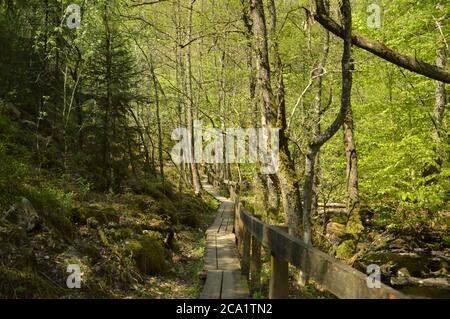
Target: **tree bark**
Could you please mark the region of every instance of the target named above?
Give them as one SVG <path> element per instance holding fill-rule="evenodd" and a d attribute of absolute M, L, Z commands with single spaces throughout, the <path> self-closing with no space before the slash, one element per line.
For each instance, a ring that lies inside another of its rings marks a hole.
<path fill-rule="evenodd" d="M 152 79 L 154 89 L 155 99 L 156 117 L 157 121 L 158 141 L 158 155 L 160 170 L 160 178 L 163 184 L 165 180 L 164 171 L 163 149 L 162 132 L 161 126 L 160 109 L 159 93 L 158 88 L 158 83 L 155 72 L 154 67 L 153 61 L 151 61 L 150 67 L 150 71 Z"/>
<path fill-rule="evenodd" d="M 351 8 L 349 0 L 343 0 L 340 8 L 344 23 L 344 50 L 342 58 L 342 88 L 340 112 L 332 124 L 322 133 L 309 144 L 305 162 L 304 200 L 303 216 L 304 230 L 304 241 L 308 244 L 312 244 L 311 206 L 312 204 L 312 190 L 314 181 L 316 157 L 322 145 L 335 135 L 344 122 L 346 116 L 350 105 L 352 83 L 351 62 L 352 30 Z"/>
<path fill-rule="evenodd" d="M 188 130 L 190 133 L 190 148 L 189 153 L 190 161 L 190 165 L 194 189 L 196 194 L 198 194 L 202 191 L 202 187 L 199 174 L 195 156 L 194 139 L 194 125 L 193 100 L 192 77 L 191 54 L 191 50 L 190 45 L 187 45 L 186 54 L 186 71 L 187 100 L 187 114 Z M 192 39 L 192 22 L 193 6 L 196 0 L 191 0 L 189 5 L 188 22 L 187 43 L 190 43 Z"/>
<path fill-rule="evenodd" d="M 322 55 L 319 60 L 317 67 L 313 75 L 315 78 L 315 87 L 316 91 L 314 99 L 313 130 L 312 140 L 313 140 L 319 137 L 321 133 L 321 118 L 323 110 L 323 76 L 325 73 L 325 66 L 328 58 L 329 52 L 330 34 L 328 30 L 324 30 L 323 36 Z M 320 150 L 319 150 L 316 157 L 315 169 L 313 182 L 311 210 L 311 216 L 313 216 L 317 213 L 318 203 L 319 173 L 320 175 Z M 329 13 L 329 2 L 325 0 L 326 9 Z M 329 102 L 331 105 L 331 100 Z"/>
<path fill-rule="evenodd" d="M 357 158 L 356 145 L 354 137 L 354 128 L 353 113 L 350 107 L 344 122 L 343 128 L 344 132 L 344 143 L 346 158 L 346 171 L 347 191 L 348 197 L 350 204 L 350 208 L 354 203 L 359 202 L 358 173 L 358 162 Z"/>
<path fill-rule="evenodd" d="M 277 171 L 277 175 L 280 185 L 283 207 L 286 217 L 287 224 L 289 228 L 289 233 L 297 238 L 300 234 L 300 222 L 301 202 L 298 180 L 288 146 L 288 141 L 285 130 L 286 129 L 285 114 L 285 106 L 278 103 L 273 93 L 271 82 L 267 33 L 264 8 L 261 0 L 250 0 L 250 6 L 252 15 L 257 61 L 256 65 L 258 77 L 258 81 L 262 98 L 261 109 L 263 120 L 263 128 L 265 125 L 270 129 L 279 127 L 279 163 Z"/>
<path fill-rule="evenodd" d="M 242 10 L 243 14 L 242 17 L 246 30 L 246 34 L 247 46 L 245 52 L 246 52 L 249 84 L 249 90 L 250 102 L 253 111 L 251 119 L 253 127 L 256 129 L 261 125 L 258 123 L 260 114 L 259 107 L 256 97 L 257 80 L 254 62 L 253 52 L 254 50 L 253 39 L 252 41 L 253 36 L 252 23 L 248 4 L 245 2 L 248 0 L 241 0 Z M 269 209 L 268 198 L 268 191 L 265 176 L 261 174 L 260 169 L 261 164 L 257 161 L 254 173 L 254 182 L 255 204 L 254 206 L 255 212 L 262 216 Z"/>
<path fill-rule="evenodd" d="M 342 243 L 340 243 L 336 251 L 336 256 L 339 258 L 352 263 L 351 259 L 355 255 L 360 237 L 364 228 L 362 224 L 360 212 L 361 208 L 359 197 L 358 176 L 358 162 L 356 149 L 356 145 L 354 137 L 354 124 L 351 106 L 349 106 L 349 110 L 345 119 L 343 127 L 344 135 L 344 145 L 346 157 L 346 168 L 347 200 L 347 207 L 348 217 L 345 230 L 346 238 Z"/>
<path fill-rule="evenodd" d="M 442 164 L 446 157 L 445 152 L 442 147 L 442 140 L 444 137 L 442 133 L 442 127 L 445 109 L 447 104 L 445 83 L 436 80 L 435 85 L 435 106 L 433 114 L 434 118 L 434 125 L 433 140 L 435 145 L 436 155 L 436 162 L 440 168 Z M 447 52 L 446 48 L 445 43 L 439 43 L 436 53 L 436 65 L 443 70 L 445 70 L 447 63 Z"/>
<path fill-rule="evenodd" d="M 112 131 L 112 119 L 113 115 L 112 104 L 112 85 L 111 81 L 112 63 L 112 36 L 109 24 L 108 6 L 105 3 L 104 10 L 104 17 L 103 15 L 105 30 L 106 67 L 106 99 L 104 123 L 104 152 L 103 156 L 104 168 L 106 171 L 104 175 L 106 183 L 105 185 L 109 192 L 112 192 L 114 188 L 114 174 L 112 162 L 112 151 L 111 147 Z"/>

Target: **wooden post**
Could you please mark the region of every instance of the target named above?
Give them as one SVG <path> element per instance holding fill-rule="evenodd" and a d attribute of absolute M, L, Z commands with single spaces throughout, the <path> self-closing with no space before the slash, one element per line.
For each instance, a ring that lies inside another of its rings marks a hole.
<path fill-rule="evenodd" d="M 288 277 L 288 263 L 282 259 L 278 258 L 273 254 L 271 256 L 271 273 L 269 289 L 269 299 L 288 299 L 288 290 L 289 286 Z"/>
<path fill-rule="evenodd" d="M 256 238 L 257 237 L 251 236 L 251 248 L 250 271 L 250 289 L 252 293 L 260 291 L 261 283 L 261 245 Z"/>
<path fill-rule="evenodd" d="M 249 279 L 250 263 L 250 258 L 251 238 L 251 234 L 243 225 L 243 246 L 242 251 L 241 268 L 242 274 L 247 280 Z"/>
<path fill-rule="evenodd" d="M 236 235 L 238 240 L 237 244 L 238 251 L 240 256 L 243 256 L 243 251 L 244 247 L 243 243 L 244 239 L 244 225 L 240 217 L 240 214 L 242 207 L 241 203 L 239 202 L 237 206 L 237 226 Z"/>

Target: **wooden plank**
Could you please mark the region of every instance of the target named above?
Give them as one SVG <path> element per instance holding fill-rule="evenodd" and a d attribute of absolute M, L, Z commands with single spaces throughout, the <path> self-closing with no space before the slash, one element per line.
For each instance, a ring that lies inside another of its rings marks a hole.
<path fill-rule="evenodd" d="M 207 272 L 207 277 L 202 293 L 200 299 L 220 299 L 221 297 L 222 282 L 223 276 L 223 271 L 221 270 L 212 270 Z"/>
<path fill-rule="evenodd" d="M 364 299 L 375 299 L 386 298 L 390 299 L 407 298 L 405 295 L 384 284 L 379 288 L 369 288 L 367 285 L 367 275 L 360 272 L 317 249 L 286 233 L 272 226 L 265 224 L 253 216 L 240 209 L 240 220 L 250 232 L 261 244 L 272 252 L 278 257 L 283 259 L 301 270 L 323 287 L 338 297 L 343 298 L 355 299 L 359 298 Z"/>
<path fill-rule="evenodd" d="M 223 273 L 222 290 L 221 299 L 246 299 L 249 297 L 249 293 L 248 288 L 246 288 L 245 280 L 242 277 L 240 271 L 236 270 L 231 270 L 225 271 Z"/>
<path fill-rule="evenodd" d="M 218 269 L 227 270 L 236 270 L 240 269 L 240 265 L 234 242 L 234 234 L 226 234 L 222 235 L 217 235 L 217 251 Z"/>
<path fill-rule="evenodd" d="M 228 220 L 226 231 L 229 233 L 232 233 L 233 231 L 234 218 L 231 215 Z"/>
<path fill-rule="evenodd" d="M 204 264 L 204 269 L 207 270 L 217 270 L 217 253 L 216 238 L 216 234 L 211 234 L 207 236 L 206 241 L 205 251 Z"/>
<path fill-rule="evenodd" d="M 218 212 L 216 217 L 212 225 L 207 229 L 206 234 L 208 235 L 210 233 L 217 233 L 220 227 L 222 221 L 221 214 Z M 220 207 L 219 210 L 220 212 Z"/>

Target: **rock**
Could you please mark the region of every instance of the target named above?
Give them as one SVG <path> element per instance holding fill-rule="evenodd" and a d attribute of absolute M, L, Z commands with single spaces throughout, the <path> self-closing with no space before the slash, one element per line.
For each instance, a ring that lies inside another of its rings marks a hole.
<path fill-rule="evenodd" d="M 330 242 L 333 246 L 337 246 L 341 242 L 341 238 L 345 235 L 345 225 L 335 222 L 329 222 L 326 226 L 326 236 Z"/>
<path fill-rule="evenodd" d="M 387 251 L 382 252 L 375 252 L 369 253 L 365 259 L 365 262 L 369 263 L 373 263 L 381 266 L 389 263 L 392 264 L 392 271 L 400 270 L 402 268 L 406 268 L 408 272 L 415 276 L 421 276 L 423 272 L 428 272 L 428 258 L 415 253 L 398 253 Z"/>
<path fill-rule="evenodd" d="M 153 275 L 162 273 L 169 268 L 165 262 L 168 255 L 163 245 L 157 240 L 153 238 L 149 237 L 142 236 L 138 239 L 134 239 L 126 242 L 126 248 L 131 254 L 136 263 L 137 268 L 139 269 L 142 274 Z"/>
<path fill-rule="evenodd" d="M 391 284 L 397 286 L 402 286 L 407 285 L 410 281 L 411 283 L 411 276 L 407 268 L 402 268 L 397 271 L 397 276 L 391 278 Z"/>
<path fill-rule="evenodd" d="M 398 238 L 389 243 L 389 249 L 391 250 L 402 251 L 406 251 L 410 250 L 409 247 L 409 245 L 405 240 Z"/>
<path fill-rule="evenodd" d="M 338 236 L 338 237 L 343 235 L 345 232 L 345 225 L 335 222 L 331 222 L 327 224 L 326 229 L 327 234 Z"/>
<path fill-rule="evenodd" d="M 433 288 L 440 289 L 446 289 L 446 290 L 450 289 L 450 278 L 446 277 L 432 278 L 417 278 L 411 276 L 406 268 L 402 268 L 397 271 L 397 276 L 391 278 L 391 284 L 394 286 L 413 286 Z"/>
<path fill-rule="evenodd" d="M 14 224 L 18 225 L 23 228 L 28 232 L 36 228 L 40 223 L 40 219 L 33 206 L 29 200 L 23 197 L 22 196 L 22 200 L 18 203 L 14 204 L 9 210 L 4 213 L 4 220 Z"/>

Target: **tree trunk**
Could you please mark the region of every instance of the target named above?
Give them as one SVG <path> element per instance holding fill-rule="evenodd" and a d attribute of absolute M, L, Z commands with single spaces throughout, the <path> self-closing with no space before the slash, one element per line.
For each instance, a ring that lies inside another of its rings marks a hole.
<path fill-rule="evenodd" d="M 158 84 L 154 68 L 153 62 L 151 62 L 150 69 L 152 79 L 153 83 L 155 98 L 156 117 L 157 121 L 158 139 L 158 155 L 160 170 L 160 178 L 163 184 L 165 180 L 164 171 L 163 149 L 162 132 L 161 125 L 159 97 Z"/>
<path fill-rule="evenodd" d="M 104 168 L 106 171 L 104 175 L 106 183 L 106 189 L 111 192 L 113 191 L 114 175 L 112 161 L 111 139 L 112 129 L 111 121 L 112 115 L 112 88 L 111 84 L 112 60 L 112 37 L 110 28 L 109 24 L 108 7 L 106 4 L 104 8 L 105 42 L 106 46 L 106 79 L 105 79 L 107 87 L 106 90 L 106 99 L 104 125 L 104 145 L 103 156 Z"/>
<path fill-rule="evenodd" d="M 344 23 L 344 50 L 342 58 L 342 91 L 340 112 L 332 124 L 322 133 L 309 144 L 305 164 L 304 199 L 303 219 L 304 225 L 304 241 L 308 244 L 312 244 L 311 208 L 312 202 L 312 193 L 315 171 L 315 166 L 317 154 L 323 144 L 333 137 L 342 125 L 347 115 L 350 103 L 352 83 L 351 62 L 352 28 L 351 8 L 349 0 L 343 0 L 340 8 Z"/>
<path fill-rule="evenodd" d="M 323 38 L 322 55 L 320 59 L 317 68 L 313 74 L 316 78 L 315 83 L 316 91 L 314 99 L 313 131 L 312 140 L 313 140 L 319 137 L 321 133 L 321 117 L 323 110 L 323 77 L 325 70 L 325 68 L 329 53 L 330 31 L 324 30 Z M 312 192 L 311 215 L 313 217 L 317 213 L 318 201 L 319 176 L 320 172 L 320 150 L 318 150 L 315 160 L 314 175 Z M 329 12 L 329 5 L 328 1 L 325 1 L 326 11 Z M 329 104 L 331 104 L 331 100 L 330 98 Z"/>
<path fill-rule="evenodd" d="M 179 127 L 185 126 L 185 123 L 183 115 L 185 107 L 184 104 L 184 99 L 180 93 L 184 91 L 185 87 L 184 82 L 184 78 L 183 61 L 182 52 L 179 47 L 177 43 L 181 43 L 183 37 L 181 27 L 181 5 L 180 0 L 177 0 L 176 4 L 176 8 L 174 10 L 176 16 L 174 20 L 176 25 L 176 42 L 174 50 L 175 52 L 175 61 L 176 83 L 177 93 L 176 91 L 178 123 Z M 186 171 L 186 164 L 183 160 L 179 169 L 180 173 L 178 187 L 178 189 L 181 193 L 183 181 L 189 184 L 190 180 L 188 178 Z M 186 154 L 183 154 L 184 157 Z"/>
<path fill-rule="evenodd" d="M 187 100 L 188 111 L 187 114 L 188 130 L 190 134 L 190 150 L 189 159 L 194 189 L 196 194 L 199 194 L 202 190 L 202 186 L 200 180 L 198 169 L 195 156 L 194 139 L 194 124 L 193 101 L 192 78 L 191 53 L 190 45 L 187 45 L 186 56 L 186 71 Z M 189 7 L 188 20 L 188 24 L 187 43 L 190 43 L 192 39 L 192 21 L 193 7 L 195 0 L 191 0 Z"/>
<path fill-rule="evenodd" d="M 290 234 L 294 236 L 298 237 L 300 233 L 300 223 L 301 201 L 298 181 L 293 163 L 289 151 L 287 138 L 285 134 L 286 124 L 285 118 L 284 89 L 282 82 L 282 73 L 278 73 L 278 93 L 282 94 L 276 99 L 273 93 L 271 85 L 267 33 L 264 10 L 262 0 L 250 0 L 250 5 L 253 21 L 253 27 L 257 57 L 257 66 L 258 81 L 262 98 L 261 110 L 263 118 L 263 128 L 265 124 L 270 129 L 279 127 L 279 165 L 276 173 L 279 181 L 283 206 Z M 281 70 L 280 59 L 277 64 L 277 68 Z M 284 102 L 282 104 L 278 103 L 280 101 Z"/>
<path fill-rule="evenodd" d="M 252 42 L 253 33 L 252 29 L 251 18 L 248 5 L 247 6 L 246 0 L 241 0 L 241 4 L 243 9 L 243 22 L 246 27 L 246 31 L 247 46 L 246 50 L 247 60 L 247 66 L 249 74 L 249 88 L 250 102 L 253 110 L 252 119 L 252 126 L 256 129 L 261 125 L 258 123 L 260 114 L 259 109 L 259 105 L 256 98 L 256 93 L 257 81 L 254 62 L 253 53 L 254 48 Z M 262 215 L 268 211 L 268 190 L 265 176 L 260 171 L 261 163 L 257 161 L 254 173 L 254 189 L 255 203 L 254 207 L 255 211 L 258 215 Z"/>
<path fill-rule="evenodd" d="M 442 140 L 444 137 L 442 133 L 442 127 L 445 109 L 447 103 L 446 96 L 445 83 L 436 80 L 435 85 L 435 106 L 433 114 L 435 123 L 434 128 L 433 136 L 433 140 L 435 145 L 436 157 L 436 162 L 440 168 L 443 162 L 447 158 L 445 155 L 445 151 L 442 146 L 443 145 Z M 445 43 L 439 43 L 436 53 L 436 66 L 444 70 L 446 69 L 447 61 L 447 52 Z"/>
<path fill-rule="evenodd" d="M 360 214 L 361 207 L 359 199 L 358 176 L 358 164 L 355 139 L 354 138 L 354 131 L 353 114 L 350 106 L 343 126 L 344 136 L 344 143 L 346 158 L 346 168 L 347 200 L 347 206 L 348 218 L 345 230 L 346 238 L 338 247 L 336 253 L 337 257 L 352 263 L 351 259 L 355 254 L 357 250 L 357 245 L 364 227 L 363 227 Z"/>

